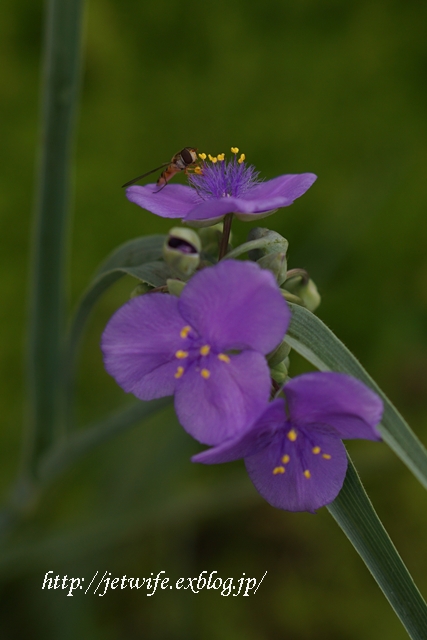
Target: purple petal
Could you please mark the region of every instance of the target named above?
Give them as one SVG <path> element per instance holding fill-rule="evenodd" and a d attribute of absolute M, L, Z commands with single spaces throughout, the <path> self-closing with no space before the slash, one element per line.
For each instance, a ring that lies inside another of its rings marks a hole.
<path fill-rule="evenodd" d="M 162 217 L 169 218 L 184 218 L 195 206 L 200 200 L 195 190 L 187 186 L 181 185 L 168 185 L 159 191 L 159 187 L 155 184 L 150 184 L 143 186 L 133 185 L 126 190 L 126 196 L 130 201 L 151 212 Z"/>
<path fill-rule="evenodd" d="M 143 401 L 174 394 L 176 379 L 177 361 L 174 354 L 180 347 L 180 332 L 186 324 L 178 311 L 178 299 L 173 296 L 155 293 L 133 298 L 114 314 L 108 323 L 102 337 L 101 346 L 104 356 L 105 368 L 126 392 L 131 392 Z"/>
<path fill-rule="evenodd" d="M 188 222 L 200 220 L 221 218 L 228 213 L 235 213 L 238 218 L 240 214 L 248 216 L 255 215 L 261 213 L 273 213 L 277 208 L 288 206 L 294 201 L 286 197 L 277 196 L 261 199 L 247 199 L 232 197 L 227 197 L 207 200 L 199 204 L 191 210 L 184 220 Z"/>
<path fill-rule="evenodd" d="M 333 501 L 341 489 L 345 477 L 347 466 L 347 458 L 344 446 L 338 438 L 320 433 L 313 442 L 301 433 L 295 442 L 291 442 L 283 434 L 281 442 L 274 441 L 269 447 L 258 453 L 245 459 L 246 468 L 251 479 L 260 494 L 274 507 L 291 511 L 306 511 L 313 512 L 317 509 Z M 286 453 L 289 457 L 289 461 L 283 463 L 283 457 Z M 274 469 L 286 469 L 281 473 L 273 473 Z M 313 453 L 313 449 L 320 452 Z"/>
<path fill-rule="evenodd" d="M 199 367 L 192 365 L 179 380 L 176 386 L 175 407 L 178 418 L 185 430 L 202 443 L 213 445 L 235 436 L 248 427 L 268 402 L 270 390 L 270 378 L 268 366 L 263 356 L 255 352 L 246 352 L 230 357 L 230 362 L 223 362 L 213 355 L 207 356 L 203 361 L 203 365 L 210 373 L 209 379 L 203 378 Z"/>
<path fill-rule="evenodd" d="M 221 217 L 229 213 L 243 214 L 250 215 L 264 212 L 269 213 L 279 208 L 291 205 L 295 199 L 304 194 L 317 178 L 314 174 L 307 173 L 303 174 L 286 175 L 261 183 L 250 189 L 241 197 L 232 197 L 214 198 L 200 202 L 187 214 L 185 221 L 209 219 Z"/>
<path fill-rule="evenodd" d="M 250 348 L 266 354 L 276 347 L 286 332 L 290 319 L 290 311 L 271 272 L 262 269 L 254 263 L 231 260 L 224 260 L 212 268 L 206 268 L 194 276 L 185 288 L 179 300 L 179 309 L 182 315 L 206 340 L 209 344 L 214 345 L 220 350 Z"/>
<path fill-rule="evenodd" d="M 284 390 L 291 420 L 296 425 L 307 427 L 311 425 L 315 428 L 322 429 L 322 427 L 328 428 L 341 438 L 360 438 L 374 440 L 382 439 L 379 432 L 375 427 L 381 421 L 383 410 L 383 403 L 379 397 L 360 381 L 345 374 L 330 372 L 315 372 L 296 377 L 284 386 Z"/>
<path fill-rule="evenodd" d="M 279 398 L 270 403 L 262 415 L 249 430 L 238 436 L 221 443 L 217 446 L 202 452 L 192 457 L 193 462 L 208 464 L 213 464 L 229 462 L 252 455 L 269 446 L 277 429 L 286 421 L 285 406 L 284 401 Z"/>
<path fill-rule="evenodd" d="M 230 197 L 214 198 L 200 202 L 189 212 L 185 218 L 185 222 L 201 220 L 221 218 L 228 213 L 236 212 L 241 210 L 240 207 L 246 207 L 245 202 L 240 198 Z M 248 208 L 252 211 L 251 207 Z"/>
<path fill-rule="evenodd" d="M 289 204 L 302 195 L 310 188 L 317 178 L 316 174 L 308 173 L 301 174 L 291 174 L 279 176 L 271 180 L 259 183 L 242 197 L 246 200 L 262 200 L 277 197 L 283 197 L 289 200 Z"/>

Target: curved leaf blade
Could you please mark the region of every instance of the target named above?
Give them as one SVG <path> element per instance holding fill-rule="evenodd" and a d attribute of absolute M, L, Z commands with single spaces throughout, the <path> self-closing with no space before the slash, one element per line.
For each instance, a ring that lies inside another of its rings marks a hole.
<path fill-rule="evenodd" d="M 347 536 L 367 566 L 410 636 L 414 640 L 424 640 L 427 636 L 427 606 L 424 600 L 377 515 L 362 485 L 355 468 L 349 458 L 348 469 L 342 490 L 333 503 L 326 507 Z"/>
<path fill-rule="evenodd" d="M 162 255 L 162 248 L 166 238 L 165 235 L 156 234 L 156 235 L 138 237 L 124 243 L 115 249 L 101 264 L 96 273 L 96 277 L 116 268 L 137 266 L 149 262 L 155 261 L 160 259 Z"/>
<path fill-rule="evenodd" d="M 134 239 L 123 244 L 110 254 L 97 271 L 94 279 L 83 294 L 78 305 L 71 325 L 65 350 L 64 363 L 64 379 L 65 401 L 64 422 L 71 426 L 72 420 L 72 390 L 76 358 L 79 342 L 85 326 L 91 312 L 98 299 L 111 285 L 125 275 L 129 275 L 154 287 L 166 285 L 166 280 L 171 277 L 171 272 L 165 263 L 160 259 L 162 255 L 162 249 L 166 236 L 162 235 L 153 235 Z"/>

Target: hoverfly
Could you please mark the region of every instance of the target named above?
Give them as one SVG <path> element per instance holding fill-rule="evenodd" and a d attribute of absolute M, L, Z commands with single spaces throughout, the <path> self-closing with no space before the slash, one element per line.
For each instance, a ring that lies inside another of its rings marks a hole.
<path fill-rule="evenodd" d="M 165 187 L 169 181 L 173 176 L 181 171 L 185 171 L 197 162 L 197 149 L 188 147 L 186 147 L 176 154 L 173 157 L 170 162 L 163 163 L 158 167 L 129 181 L 121 186 L 124 188 L 132 185 L 149 175 L 158 171 L 164 167 L 167 167 L 161 174 L 157 181 L 158 191 Z"/>

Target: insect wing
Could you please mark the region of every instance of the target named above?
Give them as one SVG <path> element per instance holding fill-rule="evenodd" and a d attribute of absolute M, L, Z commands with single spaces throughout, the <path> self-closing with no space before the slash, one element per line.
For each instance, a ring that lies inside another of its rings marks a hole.
<path fill-rule="evenodd" d="M 129 181 L 122 185 L 122 189 L 123 188 L 130 186 L 134 184 L 140 180 L 158 171 L 164 167 L 170 166 L 170 162 L 167 162 L 162 164 L 156 168 L 137 177 Z"/>

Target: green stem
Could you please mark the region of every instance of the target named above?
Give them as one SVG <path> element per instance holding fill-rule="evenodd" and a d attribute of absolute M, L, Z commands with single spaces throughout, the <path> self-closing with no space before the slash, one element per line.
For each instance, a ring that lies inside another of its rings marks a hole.
<path fill-rule="evenodd" d="M 171 404 L 172 400 L 168 397 L 147 402 L 138 401 L 103 418 L 99 421 L 73 434 L 62 443 L 53 448 L 41 462 L 40 469 L 40 483 L 44 486 L 66 471 L 72 464 L 99 446 L 140 423 L 143 419 L 147 419 L 153 415 Z"/>
<path fill-rule="evenodd" d="M 223 232 L 220 245 L 219 252 L 219 260 L 221 260 L 227 253 L 230 235 L 233 216 L 233 212 L 225 215 L 224 219 L 223 228 Z"/>
<path fill-rule="evenodd" d="M 80 73 L 80 64 L 83 0 L 49 0 L 47 6 L 42 93 L 42 124 L 37 186 L 37 202 L 32 244 L 32 272 L 29 329 L 28 385 L 28 439 L 25 455 L 25 462 L 30 474 L 34 475 L 38 458 L 53 442 L 58 432 L 62 338 L 63 328 L 66 249 L 66 234 L 68 229 L 69 193 L 72 146 Z"/>
<path fill-rule="evenodd" d="M 308 284 L 309 280 L 309 274 L 305 269 L 299 268 L 293 268 L 295 269 L 288 270 L 286 276 L 286 280 L 289 280 L 297 277 L 301 278 L 301 280 L 304 285 Z"/>

